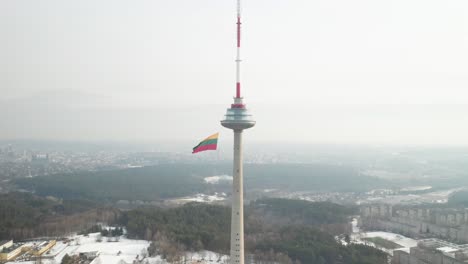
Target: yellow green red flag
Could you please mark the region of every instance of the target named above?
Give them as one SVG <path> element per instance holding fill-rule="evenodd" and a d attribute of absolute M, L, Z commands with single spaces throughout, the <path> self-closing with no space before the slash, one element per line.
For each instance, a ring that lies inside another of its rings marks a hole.
<path fill-rule="evenodd" d="M 206 138 L 193 148 L 193 150 L 192 154 L 194 154 L 202 151 L 211 150 L 216 150 L 217 148 L 217 144 L 219 133 L 216 133 Z"/>

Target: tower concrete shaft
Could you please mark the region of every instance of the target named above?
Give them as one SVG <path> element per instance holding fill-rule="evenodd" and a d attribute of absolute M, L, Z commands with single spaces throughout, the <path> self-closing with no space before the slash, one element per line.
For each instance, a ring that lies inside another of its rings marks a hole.
<path fill-rule="evenodd" d="M 242 145 L 242 130 L 234 130 L 234 151 L 233 174 L 232 206 L 231 225 L 230 264 L 244 264 L 244 222 L 243 199 L 243 178 Z"/>
<path fill-rule="evenodd" d="M 232 107 L 227 109 L 225 120 L 221 121 L 222 126 L 234 130 L 233 167 L 232 208 L 231 217 L 231 228 L 230 261 L 231 264 L 244 264 L 244 231 L 243 188 L 243 149 L 242 140 L 243 130 L 253 127 L 256 122 L 254 121 L 246 108 L 238 108 Z M 242 98 L 238 101 L 243 104 Z"/>

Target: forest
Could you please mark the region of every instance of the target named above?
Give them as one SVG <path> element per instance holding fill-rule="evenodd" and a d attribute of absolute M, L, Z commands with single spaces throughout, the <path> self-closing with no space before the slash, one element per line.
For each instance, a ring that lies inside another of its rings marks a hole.
<path fill-rule="evenodd" d="M 97 221 L 113 222 L 120 214 L 117 210 L 110 208 L 104 207 L 94 202 L 85 200 L 60 200 L 40 197 L 32 194 L 12 192 L 7 194 L 0 194 L 0 240 L 7 240 L 11 239 L 18 240 L 41 236 L 62 236 L 68 233 L 80 230 L 92 225 Z"/>
<path fill-rule="evenodd" d="M 335 240 L 334 235 L 345 232 L 349 232 L 349 220 L 355 209 L 329 203 L 314 203 L 296 200 L 274 199 L 263 199 L 246 206 L 245 212 L 245 247 L 247 252 L 254 255 L 257 261 L 281 261 L 281 263 L 322 263 L 373 264 L 386 263 L 387 257 L 385 253 L 370 247 L 357 245 L 343 246 Z M 196 251 L 204 249 L 227 254 L 229 250 L 230 226 L 230 208 L 222 206 L 191 203 L 180 207 L 167 209 L 155 208 L 141 208 L 123 213 L 120 220 L 121 225 L 126 226 L 130 236 L 154 241 L 150 247 L 149 252 L 153 254 L 160 254 L 169 259 L 177 259 L 177 255 L 187 249 Z"/>
<path fill-rule="evenodd" d="M 114 202 L 120 200 L 129 200 L 156 201 L 164 199 L 192 195 L 197 193 L 230 192 L 230 185 L 214 185 L 205 183 L 204 178 L 210 176 L 231 174 L 231 164 L 162 164 L 157 166 L 108 171 L 86 172 L 52 175 L 18 179 L 12 181 L 18 188 L 27 190 L 42 196 L 51 196 L 64 199 L 75 199 L 82 198 L 102 202 Z M 274 188 L 289 191 L 365 191 L 372 188 L 384 186 L 386 182 L 377 178 L 361 175 L 352 167 L 317 164 L 245 164 L 245 185 L 247 190 Z"/>
<path fill-rule="evenodd" d="M 41 236 L 62 236 L 72 232 L 81 231 L 87 233 L 96 229 L 95 223 L 100 222 L 114 223 L 126 227 L 129 237 L 153 241 L 149 249 L 151 254 L 160 254 L 169 259 L 176 259 L 185 250 L 199 251 L 203 249 L 228 254 L 230 240 L 230 208 L 225 206 L 190 203 L 183 206 L 171 208 L 145 207 L 123 212 L 88 200 L 59 200 L 51 197 L 45 198 L 27 193 L 11 193 L 0 195 L 0 240 L 9 239 L 18 240 Z M 255 201 L 245 206 L 245 249 L 260 263 L 270 263 L 276 261 L 283 263 L 321 263 L 372 264 L 385 263 L 386 255 L 378 250 L 360 245 L 343 246 L 335 240 L 334 236 L 350 232 L 350 217 L 356 213 L 356 208 L 324 202 L 315 203 L 299 200 L 278 199 L 269 198 Z"/>

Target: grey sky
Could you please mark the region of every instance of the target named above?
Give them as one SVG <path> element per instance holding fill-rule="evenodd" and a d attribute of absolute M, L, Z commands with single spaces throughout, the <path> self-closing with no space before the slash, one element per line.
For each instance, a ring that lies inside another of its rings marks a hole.
<path fill-rule="evenodd" d="M 0 139 L 19 138 L 101 140 L 197 140 L 214 131 L 230 132 L 220 127 L 219 122 L 234 93 L 235 21 L 235 0 L 182 0 L 160 1 L 82 0 L 78 1 L 58 0 L 2 0 L 0 4 L 0 118 Z M 360 143 L 468 144 L 468 106 L 468 1 L 397 0 L 389 1 L 371 0 L 365 1 L 331 0 L 302 1 L 244 0 L 243 7 L 244 22 L 242 80 L 247 103 L 258 121 L 257 127 L 247 132 L 252 140 Z"/>

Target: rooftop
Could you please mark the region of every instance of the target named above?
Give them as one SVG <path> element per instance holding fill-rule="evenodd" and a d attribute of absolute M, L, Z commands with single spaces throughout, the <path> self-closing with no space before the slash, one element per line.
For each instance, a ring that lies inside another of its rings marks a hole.
<path fill-rule="evenodd" d="M 15 244 L 12 246 L 7 248 L 3 248 L 1 252 L 0 253 L 9 253 L 21 247 L 22 246 L 24 245 L 22 244 Z"/>
<path fill-rule="evenodd" d="M 444 247 L 437 248 L 437 250 L 445 253 L 449 253 L 454 252 L 459 250 L 458 248 L 454 248 L 446 246 Z"/>
<path fill-rule="evenodd" d="M 0 240 L 0 246 L 1 246 L 11 241 L 12 240 Z"/>
<path fill-rule="evenodd" d="M 468 245 L 459 245 L 442 240 L 438 239 L 425 239 L 418 242 L 418 247 L 423 249 L 439 251 L 440 252 L 444 255 L 449 256 L 458 260 L 467 260 L 468 258 L 468 252 L 467 247 Z"/>
<path fill-rule="evenodd" d="M 458 250 L 464 248 L 463 246 L 448 242 L 448 241 L 441 240 L 439 239 L 432 238 L 430 239 L 424 239 L 419 241 L 418 243 L 418 247 L 429 249 L 440 250 L 438 251 L 446 252 L 451 249 Z"/>

